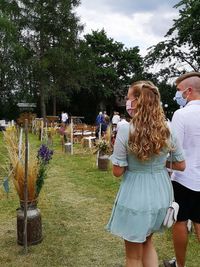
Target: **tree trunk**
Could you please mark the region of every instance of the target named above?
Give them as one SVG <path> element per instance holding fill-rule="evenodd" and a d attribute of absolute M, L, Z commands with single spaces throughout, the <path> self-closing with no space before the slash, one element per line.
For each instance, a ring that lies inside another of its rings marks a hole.
<path fill-rule="evenodd" d="M 99 105 L 100 109 L 101 112 L 102 110 L 102 113 L 105 109 L 105 105 L 103 101 L 101 101 Z"/>
<path fill-rule="evenodd" d="M 56 116 L 56 96 L 53 96 L 53 116 Z"/>

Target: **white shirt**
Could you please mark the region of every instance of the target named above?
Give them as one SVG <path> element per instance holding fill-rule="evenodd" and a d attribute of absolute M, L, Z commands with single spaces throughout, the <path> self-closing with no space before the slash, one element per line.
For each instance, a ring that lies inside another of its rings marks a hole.
<path fill-rule="evenodd" d="M 117 126 L 117 130 L 118 130 L 120 126 L 125 124 L 129 124 L 129 122 L 128 122 L 124 119 L 122 119 L 122 120 L 118 122 Z"/>
<path fill-rule="evenodd" d="M 200 191 L 200 100 L 194 100 L 189 102 L 185 107 L 178 110 L 174 113 L 172 120 L 172 125 L 171 123 L 172 128 L 175 132 L 178 139 L 183 148 L 185 156 L 186 164 L 186 168 L 184 172 L 174 171 L 172 175 L 172 180 L 176 181 L 186 187 L 192 190 L 196 191 Z"/>
<path fill-rule="evenodd" d="M 62 112 L 61 117 L 62 122 L 66 122 L 68 118 L 68 114 L 67 113 L 63 113 Z"/>
<path fill-rule="evenodd" d="M 114 115 L 112 119 L 112 124 L 117 124 L 120 120 L 120 116 L 118 115 Z"/>

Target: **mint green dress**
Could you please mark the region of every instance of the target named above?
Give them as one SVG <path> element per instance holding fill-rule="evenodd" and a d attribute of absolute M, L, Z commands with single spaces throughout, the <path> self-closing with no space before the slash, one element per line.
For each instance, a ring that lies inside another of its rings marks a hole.
<path fill-rule="evenodd" d="M 165 148 L 160 155 L 153 156 L 149 161 L 140 161 L 132 154 L 128 153 L 129 124 L 125 124 L 120 127 L 118 131 L 114 147 L 114 151 L 110 158 L 113 164 L 123 167 L 127 166 L 127 169 L 123 176 L 120 187 L 115 200 L 110 219 L 106 227 L 109 232 L 122 238 L 127 241 L 141 243 L 145 242 L 147 237 L 153 233 L 161 230 L 163 221 L 168 207 L 172 200 L 172 189 L 167 169 L 165 168 L 167 158 L 169 154 Z M 172 134 L 171 142 L 174 148 L 172 155 L 172 161 L 180 161 L 184 160 L 182 151 L 173 133 Z"/>

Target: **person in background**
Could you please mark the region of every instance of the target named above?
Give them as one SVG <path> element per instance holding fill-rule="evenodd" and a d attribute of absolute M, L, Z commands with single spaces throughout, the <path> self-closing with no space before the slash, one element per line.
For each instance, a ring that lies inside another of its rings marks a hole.
<path fill-rule="evenodd" d="M 114 145 L 116 137 L 117 132 L 120 126 L 124 124 L 128 124 L 130 123 L 126 121 L 126 118 L 124 114 L 121 114 L 120 116 L 120 120 L 113 128 L 113 123 L 112 125 L 112 129 L 111 142 L 112 146 Z"/>
<path fill-rule="evenodd" d="M 175 132 L 185 152 L 186 169 L 182 172 L 173 171 L 172 178 L 173 183 L 175 200 L 179 205 L 179 211 L 177 221 L 173 227 L 172 233 L 173 235 L 173 241 L 176 258 L 169 261 L 164 261 L 164 267 L 185 267 L 186 255 L 188 240 L 188 229 L 187 224 L 190 219 L 193 223 L 197 239 L 200 243 L 200 72 L 192 72 L 181 75 L 176 81 L 177 91 L 175 97 L 175 99 L 182 108 L 175 112 L 172 118 L 171 127 Z M 192 266 L 188 262 L 188 267 Z"/>
<path fill-rule="evenodd" d="M 117 130 L 117 125 L 120 121 L 120 117 L 118 112 L 116 111 L 115 110 L 112 118 L 112 130 L 111 139 L 111 143 L 113 146 L 115 141 Z"/>
<path fill-rule="evenodd" d="M 104 117 L 108 116 L 106 111 L 104 111 L 103 114 Z"/>
<path fill-rule="evenodd" d="M 120 120 L 117 125 L 117 132 L 119 128 L 119 127 L 125 124 L 129 124 L 129 121 L 128 123 L 124 114 L 121 114 L 120 116 Z"/>
<path fill-rule="evenodd" d="M 67 124 L 68 122 L 68 114 L 66 112 L 62 111 L 61 116 L 61 123 Z"/>
<path fill-rule="evenodd" d="M 103 123 L 103 121 L 104 117 L 102 112 L 100 111 L 96 118 L 96 126 L 98 126 Z"/>
<path fill-rule="evenodd" d="M 109 125 L 110 121 L 110 120 L 109 116 L 105 116 L 104 118 L 103 116 L 103 120 L 101 124 L 101 125 L 98 126 L 95 133 L 96 138 L 103 137 L 105 134 Z"/>
<path fill-rule="evenodd" d="M 112 125 L 113 129 L 115 127 L 117 127 L 117 125 L 120 120 L 119 112 L 115 111 L 114 110 L 114 114 L 112 118 Z"/>
<path fill-rule="evenodd" d="M 123 176 L 122 180 L 113 208 L 111 216 L 106 228 L 113 234 L 123 238 L 125 243 L 126 263 L 126 267 L 158 267 L 158 258 L 152 240 L 153 233 L 161 230 L 163 221 L 172 199 L 172 187 L 166 167 L 170 167 L 170 162 L 167 160 L 168 152 L 172 150 L 173 168 L 181 171 L 185 169 L 185 164 L 181 149 L 179 146 L 175 136 L 170 134 L 160 102 L 160 95 L 157 87 L 150 82 L 141 81 L 132 84 L 129 89 L 127 97 L 126 108 L 132 119 L 129 124 L 120 125 L 117 135 L 111 160 L 113 164 L 113 174 L 117 177 Z"/>

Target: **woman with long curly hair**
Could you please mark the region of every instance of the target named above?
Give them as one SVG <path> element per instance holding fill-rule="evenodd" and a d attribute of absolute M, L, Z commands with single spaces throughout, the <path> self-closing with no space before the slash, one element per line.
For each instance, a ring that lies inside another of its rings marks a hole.
<path fill-rule="evenodd" d="M 132 84 L 128 91 L 126 106 L 127 111 L 132 118 L 129 124 L 122 125 L 118 131 L 111 160 L 113 164 L 113 174 L 117 177 L 124 175 L 115 201 L 110 219 L 107 226 L 108 231 L 124 239 L 125 243 L 126 261 L 126 267 L 158 267 L 158 258 L 152 242 L 152 236 L 154 232 L 161 231 L 163 221 L 172 198 L 172 189 L 167 168 L 171 165 L 168 159 L 169 151 L 172 153 L 172 168 L 176 170 L 183 171 L 185 167 L 185 163 L 182 151 L 173 133 L 170 132 L 160 101 L 160 94 L 158 89 L 151 81 L 140 81 Z"/>

